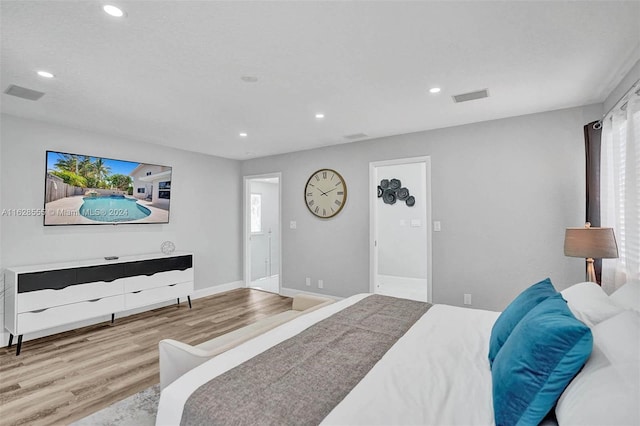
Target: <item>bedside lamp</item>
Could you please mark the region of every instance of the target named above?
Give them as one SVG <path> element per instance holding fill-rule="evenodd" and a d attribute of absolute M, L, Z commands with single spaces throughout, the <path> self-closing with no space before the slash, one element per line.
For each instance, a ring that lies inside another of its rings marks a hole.
<path fill-rule="evenodd" d="M 618 258 L 618 250 L 613 228 L 592 228 L 588 221 L 584 228 L 567 228 L 565 233 L 564 252 L 566 256 L 586 258 L 587 264 L 587 280 L 597 283 L 596 278 L 594 264 L 594 258 Z"/>

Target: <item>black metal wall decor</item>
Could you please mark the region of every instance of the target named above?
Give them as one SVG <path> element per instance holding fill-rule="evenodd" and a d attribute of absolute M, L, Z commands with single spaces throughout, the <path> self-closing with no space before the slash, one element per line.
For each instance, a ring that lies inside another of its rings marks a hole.
<path fill-rule="evenodd" d="M 402 187 L 401 180 L 393 178 L 395 179 L 382 179 L 377 188 L 377 196 L 382 199 L 385 204 L 394 205 L 397 200 L 404 201 L 407 206 L 412 207 L 415 205 L 415 197 L 410 195 L 409 189 L 405 187 Z"/>

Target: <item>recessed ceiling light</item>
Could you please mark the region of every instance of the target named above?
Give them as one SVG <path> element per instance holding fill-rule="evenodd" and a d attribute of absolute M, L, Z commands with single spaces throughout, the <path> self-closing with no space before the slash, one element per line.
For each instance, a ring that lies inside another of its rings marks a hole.
<path fill-rule="evenodd" d="M 246 137 L 249 135 L 245 132 L 242 132 L 238 134 L 240 135 L 238 136 L 242 137 Z"/>
<path fill-rule="evenodd" d="M 441 88 L 437 87 L 432 87 L 434 88 L 429 89 L 429 92 L 433 94 L 438 93 L 441 91 Z"/>
<path fill-rule="evenodd" d="M 104 12 L 114 17 L 123 17 L 125 14 L 123 10 L 115 6 L 111 5 L 104 5 L 103 8 Z"/>
<path fill-rule="evenodd" d="M 241 80 L 245 82 L 254 83 L 258 81 L 258 79 L 256 76 L 246 75 L 241 77 Z"/>
<path fill-rule="evenodd" d="M 41 70 L 40 70 L 36 72 L 38 73 L 37 74 L 42 77 L 47 78 L 53 78 L 54 76 L 53 74 L 47 71 Z"/>
<path fill-rule="evenodd" d="M 317 119 L 321 119 L 325 118 L 325 117 L 324 113 L 317 113 L 316 115 L 315 113 L 315 118 Z"/>

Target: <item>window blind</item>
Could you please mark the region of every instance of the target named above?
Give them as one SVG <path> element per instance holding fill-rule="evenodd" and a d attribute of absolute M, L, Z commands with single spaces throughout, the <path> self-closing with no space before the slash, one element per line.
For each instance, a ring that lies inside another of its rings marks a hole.
<path fill-rule="evenodd" d="M 610 293 L 629 280 L 640 280 L 640 94 L 640 90 L 632 93 L 623 102 L 621 107 L 615 109 L 604 119 L 603 126 L 601 157 L 601 227 L 613 227 L 618 244 L 619 259 L 603 260 L 602 285 Z"/>

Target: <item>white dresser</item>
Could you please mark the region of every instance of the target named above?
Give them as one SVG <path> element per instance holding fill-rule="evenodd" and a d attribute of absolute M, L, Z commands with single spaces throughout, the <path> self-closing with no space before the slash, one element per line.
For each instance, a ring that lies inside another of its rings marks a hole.
<path fill-rule="evenodd" d="M 20 354 L 23 334 L 49 329 L 62 325 L 111 314 L 113 323 L 116 313 L 174 299 L 186 297 L 191 308 L 190 296 L 194 290 L 193 255 L 187 252 L 175 252 L 170 255 L 160 253 L 121 257 L 114 260 L 97 259 L 51 264 L 16 267 L 5 269 L 5 327 L 10 333 L 9 347 L 18 335 L 16 355 Z"/>

